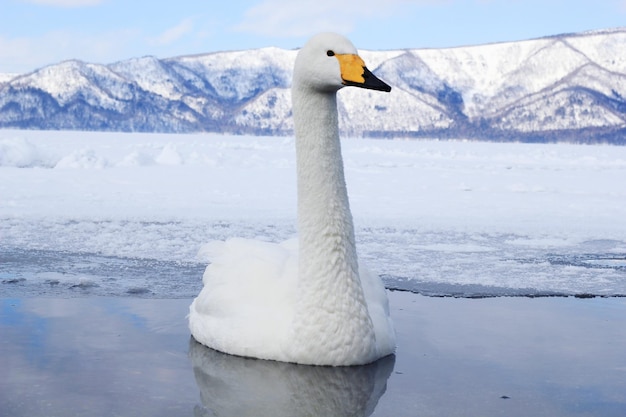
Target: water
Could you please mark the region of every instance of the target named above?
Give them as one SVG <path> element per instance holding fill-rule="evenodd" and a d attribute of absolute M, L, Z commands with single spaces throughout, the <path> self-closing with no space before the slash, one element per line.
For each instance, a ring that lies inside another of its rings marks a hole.
<path fill-rule="evenodd" d="M 391 292 L 390 303 L 399 343 L 395 356 L 367 366 L 335 368 L 305 366 L 235 357 L 214 352 L 191 340 L 185 319 L 191 299 L 149 299 L 110 297 L 0 299 L 0 367 L 3 377 L 0 381 L 0 415 L 5 416 L 240 416 L 421 416 L 516 416 L 559 417 L 595 415 L 609 417 L 626 415 L 626 358 L 623 351 L 626 341 L 626 300 L 621 298 L 597 298 L 593 299 L 501 297 L 480 299 L 426 297 L 405 292 Z"/>

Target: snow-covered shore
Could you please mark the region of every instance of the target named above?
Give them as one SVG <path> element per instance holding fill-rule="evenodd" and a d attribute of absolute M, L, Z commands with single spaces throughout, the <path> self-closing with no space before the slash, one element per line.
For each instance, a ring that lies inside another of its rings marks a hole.
<path fill-rule="evenodd" d="M 607 146 L 503 144 L 451 141 L 378 140 L 350 139 L 343 140 L 344 161 L 360 254 L 393 287 L 433 293 L 559 293 L 626 294 L 626 148 Z M 0 253 L 25 253 L 34 259 L 38 250 L 63 256 L 92 255 L 197 265 L 206 263 L 201 248 L 208 240 L 239 236 L 273 240 L 287 239 L 295 234 L 295 159 L 293 138 L 30 131 L 0 130 Z M 16 268 L 1 268 L 0 278 L 8 282 L 50 280 L 50 276 L 33 274 L 32 260 Z M 53 278 L 63 284 L 89 281 L 98 287 L 103 279 L 68 268 L 62 277 Z M 156 295 L 187 296 L 183 287 L 181 293 Z M 152 288 L 148 278 L 142 285 Z"/>

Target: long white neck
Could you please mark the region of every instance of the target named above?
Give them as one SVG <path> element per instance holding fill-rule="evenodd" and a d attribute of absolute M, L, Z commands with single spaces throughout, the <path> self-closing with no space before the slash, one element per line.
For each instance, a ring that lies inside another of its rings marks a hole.
<path fill-rule="evenodd" d="M 330 344 L 339 356 L 347 349 L 361 349 L 365 351 L 356 353 L 364 357 L 370 355 L 374 339 L 373 328 L 364 297 L 359 276 L 353 224 L 345 182 L 338 129 L 337 101 L 335 92 L 327 92 L 308 89 L 299 89 L 296 84 L 292 90 L 293 112 L 296 140 L 298 196 L 299 262 L 299 302 L 297 307 L 298 323 L 302 325 L 300 335 L 311 331 L 325 348 Z M 346 356 L 354 356 L 355 352 L 346 352 Z M 328 338 L 320 337 L 325 331 Z M 356 342 L 360 347 L 350 346 Z"/>
<path fill-rule="evenodd" d="M 294 91 L 294 121 L 296 128 L 296 146 L 298 193 L 298 223 L 300 239 L 300 257 L 301 278 L 305 278 L 307 274 L 325 268 L 328 263 L 327 251 L 334 254 L 339 250 L 343 253 L 344 266 L 358 274 L 357 259 L 354 240 L 354 230 L 345 181 L 339 136 L 336 98 L 335 94 L 321 93 L 311 94 L 298 98 L 298 94 Z"/>

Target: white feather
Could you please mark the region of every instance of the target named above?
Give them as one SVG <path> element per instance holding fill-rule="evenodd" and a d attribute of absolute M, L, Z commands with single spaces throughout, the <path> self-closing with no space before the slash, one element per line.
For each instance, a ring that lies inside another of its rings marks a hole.
<path fill-rule="evenodd" d="M 389 313 L 387 296 L 380 278 L 358 263 L 352 222 L 344 176 L 338 129 L 336 93 L 343 86 L 338 60 L 326 52 L 331 50 L 336 54 L 357 54 L 356 49 L 348 40 L 338 35 L 326 33 L 312 38 L 300 51 L 296 60 L 292 93 L 297 155 L 299 240 L 276 244 L 244 239 L 231 239 L 225 242 L 214 243 L 205 248 L 212 260 L 203 277 L 204 287 L 190 307 L 189 324 L 192 335 L 199 343 L 229 354 L 305 364 L 342 366 L 368 363 L 395 352 L 395 335 Z"/>

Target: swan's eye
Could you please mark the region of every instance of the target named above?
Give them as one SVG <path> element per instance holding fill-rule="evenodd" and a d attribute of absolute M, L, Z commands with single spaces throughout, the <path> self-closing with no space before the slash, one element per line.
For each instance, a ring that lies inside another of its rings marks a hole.
<path fill-rule="evenodd" d="M 335 56 L 335 55 L 334 51 L 330 50 L 328 50 L 326 54 L 330 57 Z"/>

